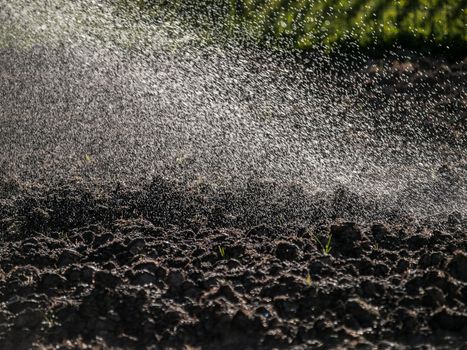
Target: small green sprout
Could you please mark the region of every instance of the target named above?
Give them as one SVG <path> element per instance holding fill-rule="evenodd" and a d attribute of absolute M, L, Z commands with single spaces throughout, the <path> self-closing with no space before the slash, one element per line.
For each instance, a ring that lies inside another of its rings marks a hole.
<path fill-rule="evenodd" d="M 312 282 L 311 276 L 309 272 L 307 272 L 307 276 L 306 277 L 305 282 L 308 287 L 310 287 Z"/>
<path fill-rule="evenodd" d="M 375 251 L 379 251 L 379 244 L 377 243 L 375 243 L 373 247 Z"/>
<path fill-rule="evenodd" d="M 325 254 L 328 255 L 329 255 L 332 248 L 331 243 L 332 238 L 332 234 L 329 234 L 328 237 L 324 251 Z"/>
<path fill-rule="evenodd" d="M 221 257 L 224 258 L 225 256 L 225 248 L 221 246 L 218 247 Z"/>
<path fill-rule="evenodd" d="M 92 157 L 88 154 L 86 154 L 85 157 L 84 156 L 86 162 L 91 162 L 92 161 Z"/>
<path fill-rule="evenodd" d="M 329 255 L 332 249 L 332 243 L 331 245 L 332 237 L 332 233 L 329 233 L 327 237 L 327 241 L 325 245 L 322 244 L 321 240 L 312 233 L 311 234 L 312 236 L 315 240 L 320 246 L 324 255 Z"/>

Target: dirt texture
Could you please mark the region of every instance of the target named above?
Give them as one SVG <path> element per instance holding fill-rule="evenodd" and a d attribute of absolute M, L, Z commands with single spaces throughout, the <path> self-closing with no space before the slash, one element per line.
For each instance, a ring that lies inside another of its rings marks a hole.
<path fill-rule="evenodd" d="M 183 188 L 162 179 L 154 179 L 150 185 L 138 190 L 130 190 L 121 185 L 112 188 L 91 189 L 77 182 L 51 188 L 43 188 L 4 182 L 1 189 L 7 196 L 0 200 L 0 306 L 0 349 L 53 349 L 197 349 L 307 349 L 354 348 L 363 349 L 438 348 L 442 349 L 467 348 L 467 221 L 456 212 L 448 216 L 440 229 L 428 222 L 422 223 L 408 219 L 403 223 L 347 222 L 338 218 L 324 219 L 318 211 L 290 211 L 290 220 L 279 223 L 272 212 L 284 213 L 291 203 L 267 202 L 261 191 L 271 193 L 263 184 L 250 189 L 251 198 L 258 197 L 263 204 L 239 201 L 245 194 L 208 195 L 202 188 Z M 302 198 L 295 206 L 310 207 Z M 239 215 L 239 209 L 250 211 L 251 215 Z M 323 251 L 329 241 L 330 253 Z"/>

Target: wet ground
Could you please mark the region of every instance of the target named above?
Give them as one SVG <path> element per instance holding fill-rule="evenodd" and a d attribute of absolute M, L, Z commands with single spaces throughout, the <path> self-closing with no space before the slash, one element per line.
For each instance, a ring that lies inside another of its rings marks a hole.
<path fill-rule="evenodd" d="M 65 185 L 54 189 L 22 188 L 10 183 L 9 191 L 16 194 L 14 202 L 4 201 L 0 208 L 2 240 L 0 271 L 2 307 L 0 315 L 0 348 L 6 349 L 51 348 L 72 349 L 104 348 L 245 349 L 293 348 L 298 349 L 358 348 L 363 349 L 439 348 L 444 349 L 465 348 L 467 319 L 467 256 L 466 223 L 459 214 L 449 216 L 445 222 L 437 221 L 443 228 L 407 222 L 398 224 L 376 223 L 358 224 L 337 219 L 327 221 L 319 211 L 327 206 L 308 207 L 307 199 L 289 189 L 289 202 L 268 203 L 284 194 L 284 188 L 277 193 L 265 184 L 250 187 L 247 197 L 232 193 L 209 192 L 206 188 L 182 188 L 158 178 L 142 192 L 120 187 L 106 193 L 94 191 L 79 183 Z M 304 226 L 304 216 L 288 217 L 297 221 L 279 224 L 277 216 L 291 213 L 291 206 L 302 206 L 310 223 Z"/>

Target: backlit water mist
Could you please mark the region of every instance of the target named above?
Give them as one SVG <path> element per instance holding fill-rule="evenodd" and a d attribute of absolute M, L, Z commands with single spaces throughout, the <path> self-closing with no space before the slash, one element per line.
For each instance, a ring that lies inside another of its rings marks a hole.
<path fill-rule="evenodd" d="M 355 64 L 315 54 L 308 59 L 294 59 L 265 50 L 245 48 L 235 44 L 210 44 L 178 23 L 160 21 L 124 14 L 113 5 L 95 1 L 0 1 L 0 176 L 42 183 L 53 183 L 58 180 L 79 177 L 105 182 L 119 180 L 133 185 L 157 175 L 190 183 L 207 183 L 223 187 L 240 186 L 252 180 L 303 186 L 304 191 L 331 195 L 339 187 L 363 197 L 378 201 L 388 208 L 398 208 L 420 217 L 456 213 L 467 216 L 467 164 L 465 110 L 465 86 L 450 81 L 448 76 L 440 82 L 414 84 L 402 75 L 400 84 L 405 84 L 405 91 L 393 90 L 391 81 L 384 83 L 399 69 L 410 71 L 412 66 L 381 67 L 369 61 Z M 384 70 L 383 82 L 370 85 L 375 70 Z"/>

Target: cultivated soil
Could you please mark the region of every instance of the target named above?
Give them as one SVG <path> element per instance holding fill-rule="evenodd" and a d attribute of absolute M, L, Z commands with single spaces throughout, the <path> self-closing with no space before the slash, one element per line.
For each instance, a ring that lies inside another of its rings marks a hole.
<path fill-rule="evenodd" d="M 156 349 L 303 349 L 356 348 L 360 349 L 441 348 L 467 348 L 467 222 L 458 212 L 434 223 L 397 218 L 392 222 L 362 223 L 346 222 L 336 218 L 329 220 L 304 197 L 285 196 L 305 211 L 293 211 L 289 202 L 271 200 L 275 195 L 266 184 L 249 187 L 249 197 L 239 192 L 217 194 L 201 187 L 187 188 L 156 177 L 149 185 L 138 190 L 131 190 L 121 186 L 91 189 L 78 181 L 47 188 L 3 181 L 1 188 L 5 198 L 0 201 L 1 258 L 0 263 L 0 349 L 54 348 L 65 349 L 149 348 Z M 290 221 L 279 224 L 274 212 L 290 215 Z M 329 239 L 331 249 L 328 255 L 322 251 Z M 351 204 L 362 210 L 364 204 L 354 200 Z M 321 208 L 337 205 L 322 202 Z"/>

